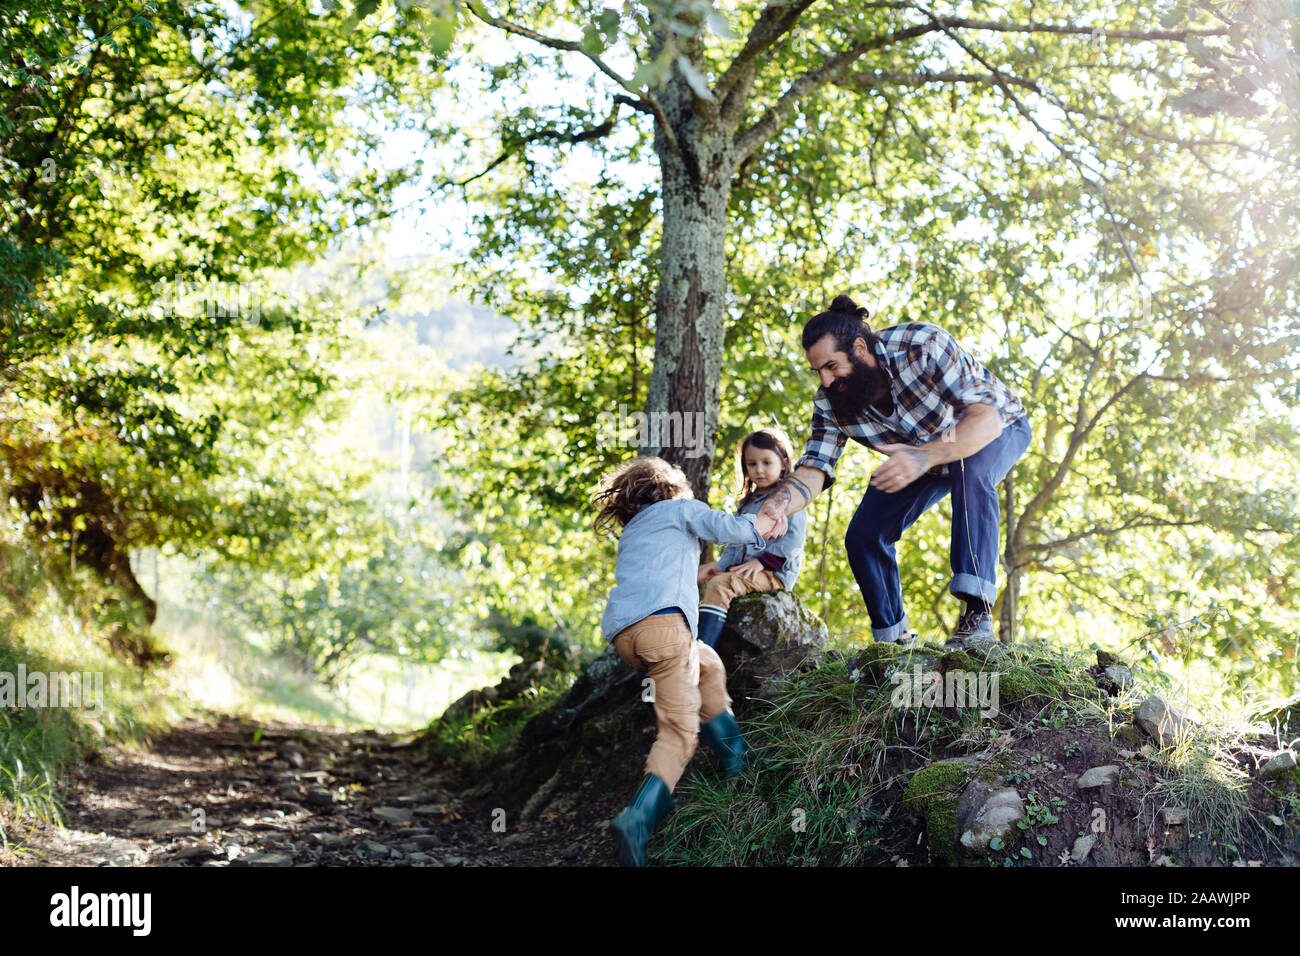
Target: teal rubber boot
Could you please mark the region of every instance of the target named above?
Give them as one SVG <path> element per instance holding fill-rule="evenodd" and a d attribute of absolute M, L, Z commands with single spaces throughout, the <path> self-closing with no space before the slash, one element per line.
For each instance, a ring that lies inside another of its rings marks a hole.
<path fill-rule="evenodd" d="M 667 814 L 675 806 L 666 783 L 656 775 L 648 774 L 629 806 L 611 822 L 610 827 L 614 834 L 619 859 L 623 866 L 642 867 L 646 861 L 646 848 L 650 835 Z"/>
<path fill-rule="evenodd" d="M 727 777 L 736 776 L 742 772 L 752 759 L 753 753 L 744 740 L 734 716 L 730 711 L 724 711 L 700 726 L 699 735 L 720 759 Z"/>

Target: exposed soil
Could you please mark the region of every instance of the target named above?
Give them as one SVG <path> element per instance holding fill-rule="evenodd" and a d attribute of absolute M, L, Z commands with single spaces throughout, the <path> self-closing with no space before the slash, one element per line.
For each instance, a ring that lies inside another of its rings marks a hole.
<path fill-rule="evenodd" d="M 551 813 L 524 825 L 495 812 L 490 799 L 467 800 L 447 770 L 434 766 L 409 737 L 372 732 L 352 733 L 221 717 L 184 721 L 143 751 L 112 749 L 78 773 L 65 795 L 66 829 L 44 824 L 9 829 L 12 847 L 0 859 L 8 865 L 263 866 L 435 866 L 607 865 L 615 863 L 606 825 L 618 807 L 597 800 L 562 815 Z"/>

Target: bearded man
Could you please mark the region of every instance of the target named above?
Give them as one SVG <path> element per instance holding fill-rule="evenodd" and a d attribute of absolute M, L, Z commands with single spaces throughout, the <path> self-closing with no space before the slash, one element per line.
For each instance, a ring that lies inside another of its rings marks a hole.
<path fill-rule="evenodd" d="M 785 517 L 804 508 L 835 480 L 835 466 L 849 437 L 889 457 L 873 474 L 844 538 L 849 562 L 865 602 L 875 640 L 908 643 L 916 640 L 904 608 L 895 549 L 901 534 L 927 510 L 951 493 L 953 501 L 950 592 L 965 604 L 947 648 L 981 648 L 995 643 L 991 612 L 997 593 L 1000 517 L 997 486 L 1028 447 L 1031 435 L 1024 407 L 1016 396 L 943 329 L 930 323 L 906 323 L 876 332 L 866 323 L 867 311 L 842 294 L 804 326 L 802 342 L 808 362 L 822 383 L 814 399 L 810 437 L 793 473 L 769 495 L 761 511 L 779 520 L 767 537 L 772 540 L 785 532 Z"/>

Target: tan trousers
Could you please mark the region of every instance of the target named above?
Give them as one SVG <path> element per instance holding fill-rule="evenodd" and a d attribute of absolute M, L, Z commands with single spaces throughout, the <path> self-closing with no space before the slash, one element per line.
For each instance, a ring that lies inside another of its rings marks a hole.
<path fill-rule="evenodd" d="M 762 570 L 755 575 L 756 580 L 752 583 L 735 572 L 727 571 L 709 578 L 706 582 L 705 594 L 701 603 L 727 609 L 734 598 L 743 594 L 760 591 L 773 591 L 783 589 L 783 584 L 774 572 Z"/>
<path fill-rule="evenodd" d="M 697 748 L 699 725 L 728 709 L 731 701 L 725 686 L 726 674 L 722 661 L 713 649 L 695 640 L 682 613 L 649 616 L 619 632 L 613 642 L 616 651 L 628 665 L 650 676 L 658 731 L 645 765 L 645 772 L 660 777 L 671 793 Z"/>

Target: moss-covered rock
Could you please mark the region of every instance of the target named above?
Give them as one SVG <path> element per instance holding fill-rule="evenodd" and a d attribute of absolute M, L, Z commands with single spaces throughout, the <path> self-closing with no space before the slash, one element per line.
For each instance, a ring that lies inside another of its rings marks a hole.
<path fill-rule="evenodd" d="M 1054 674 L 1046 674 L 1027 666 L 1012 663 L 1000 666 L 999 691 L 1000 703 L 1003 707 L 1016 704 L 1031 697 L 1059 698 L 1064 690 L 1064 685 L 1061 679 Z"/>
<path fill-rule="evenodd" d="M 962 650 L 955 650 L 944 653 L 940 661 L 940 671 L 946 674 L 951 671 L 960 671 L 978 673 L 984 669 L 984 664 Z"/>
<path fill-rule="evenodd" d="M 951 865 L 956 864 L 958 833 L 957 810 L 971 767 L 967 760 L 946 760 L 933 763 L 914 774 L 908 784 L 903 799 L 905 808 L 923 820 L 931 854 L 936 861 Z"/>
<path fill-rule="evenodd" d="M 851 664 L 849 669 L 859 671 L 862 677 L 872 683 L 878 683 L 882 681 L 888 668 L 892 665 L 900 662 L 900 658 L 905 657 L 905 650 L 895 643 L 889 642 L 874 642 L 861 650 Z"/>

